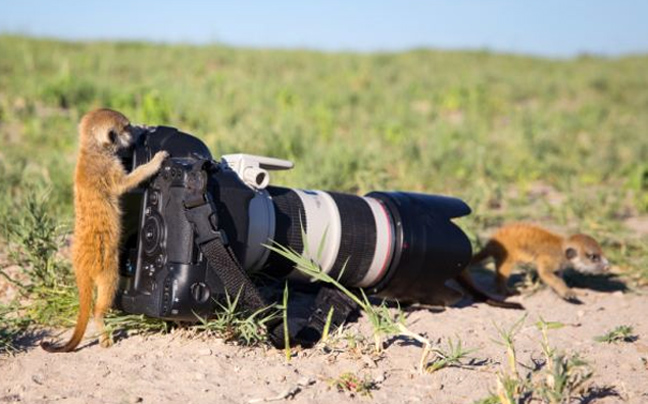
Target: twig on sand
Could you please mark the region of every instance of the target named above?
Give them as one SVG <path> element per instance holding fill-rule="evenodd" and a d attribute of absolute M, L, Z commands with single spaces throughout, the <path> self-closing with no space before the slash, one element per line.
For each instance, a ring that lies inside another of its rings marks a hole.
<path fill-rule="evenodd" d="M 248 401 L 249 404 L 264 402 L 280 401 L 285 399 L 292 398 L 301 391 L 303 387 L 307 387 L 315 383 L 315 379 L 306 378 L 302 378 L 294 385 L 285 390 L 276 396 L 268 398 L 255 398 Z"/>

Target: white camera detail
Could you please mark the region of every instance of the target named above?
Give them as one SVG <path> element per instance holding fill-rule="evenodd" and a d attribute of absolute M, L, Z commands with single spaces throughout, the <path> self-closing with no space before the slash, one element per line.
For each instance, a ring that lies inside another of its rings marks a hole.
<path fill-rule="evenodd" d="M 294 167 L 293 162 L 286 160 L 270 157 L 253 155 L 249 154 L 239 153 L 235 154 L 222 155 L 222 162 L 231 168 L 247 186 L 255 190 L 260 190 L 264 189 L 269 185 L 270 179 L 269 171 L 287 170 Z"/>

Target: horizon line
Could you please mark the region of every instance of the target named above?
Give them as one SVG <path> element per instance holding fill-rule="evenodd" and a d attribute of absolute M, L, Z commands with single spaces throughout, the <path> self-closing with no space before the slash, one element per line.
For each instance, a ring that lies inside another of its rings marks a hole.
<path fill-rule="evenodd" d="M 486 46 L 466 47 L 451 47 L 424 45 L 416 46 L 407 46 L 399 48 L 372 49 L 368 50 L 347 48 L 319 48 L 314 46 L 298 45 L 287 45 L 281 46 L 277 45 L 267 46 L 212 40 L 199 41 L 154 39 L 142 37 L 138 38 L 110 37 L 88 37 L 80 39 L 67 36 L 32 34 L 23 31 L 7 30 L 0 29 L 0 36 L 69 43 L 91 44 L 96 43 L 120 43 L 124 44 L 133 43 L 147 44 L 161 46 L 189 46 L 199 48 L 214 46 L 246 50 L 299 51 L 327 54 L 346 54 L 371 55 L 400 54 L 419 51 L 444 52 L 483 53 L 497 55 L 523 57 L 557 61 L 565 61 L 589 58 L 608 60 L 616 60 L 648 56 L 648 50 L 634 51 L 612 54 L 601 52 L 582 51 L 571 55 L 547 54 L 499 49 Z"/>

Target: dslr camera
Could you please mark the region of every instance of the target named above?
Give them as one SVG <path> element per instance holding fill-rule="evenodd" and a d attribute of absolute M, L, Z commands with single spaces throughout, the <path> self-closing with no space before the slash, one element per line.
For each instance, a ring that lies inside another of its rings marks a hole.
<path fill-rule="evenodd" d="M 451 219 L 470 214 L 470 209 L 461 199 L 416 193 L 375 191 L 363 196 L 317 190 L 305 190 L 269 185 L 271 171 L 290 169 L 294 165 L 287 160 L 233 153 L 215 161 L 204 143 L 195 137 L 171 127 L 145 127 L 132 148 L 121 158 L 127 170 L 132 170 L 149 161 L 158 151 L 165 150 L 170 154 L 157 176 L 122 197 L 123 227 L 120 263 L 120 283 L 116 299 L 117 306 L 127 312 L 176 321 L 196 321 L 198 316 L 209 316 L 226 293 L 245 287 L 247 276 L 260 274 L 299 281 L 310 281 L 289 261 L 265 246 L 277 243 L 308 257 L 318 263 L 322 270 L 349 288 L 362 288 L 367 294 L 403 302 L 436 303 L 435 294 L 447 280 L 458 275 L 471 259 L 471 242 Z M 238 272 L 231 275 L 233 265 Z"/>

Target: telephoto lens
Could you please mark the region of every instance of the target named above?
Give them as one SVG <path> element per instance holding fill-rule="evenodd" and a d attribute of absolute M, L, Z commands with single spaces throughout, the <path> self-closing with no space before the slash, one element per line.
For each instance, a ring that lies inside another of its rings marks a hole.
<path fill-rule="evenodd" d="M 437 302 L 431 292 L 463 269 L 468 264 L 472 254 L 471 245 L 464 233 L 450 219 L 470 214 L 470 208 L 459 199 L 441 196 L 401 192 L 373 192 L 363 197 L 333 192 L 292 189 L 271 186 L 267 188 L 268 196 L 252 204 L 250 223 L 271 223 L 262 231 L 254 230 L 255 234 L 305 255 L 319 264 L 323 272 L 338 280 L 345 286 L 365 288 L 369 292 L 386 298 L 432 304 Z M 298 279 L 305 277 L 293 269 L 293 265 L 277 254 L 271 252 L 267 257 L 250 246 L 246 262 L 252 272 L 260 270 L 275 276 L 286 276 Z M 266 220 L 267 212 L 274 216 L 274 220 Z"/>
<path fill-rule="evenodd" d="M 450 220 L 470 214 L 470 209 L 462 200 L 443 196 L 401 192 L 372 192 L 363 197 L 341 193 L 268 186 L 270 175 L 268 171 L 292 168 L 292 162 L 260 156 L 236 154 L 223 156 L 222 162 L 236 172 L 246 185 L 256 192 L 249 205 L 249 227 L 245 252 L 242 258 L 243 265 L 251 273 L 260 271 L 275 276 L 307 280 L 300 272 L 293 269 L 293 264 L 278 254 L 268 250 L 264 244 L 275 243 L 291 249 L 318 263 L 322 271 L 349 287 L 364 288 L 372 294 L 402 301 L 436 304 L 440 302 L 434 294 L 446 280 L 455 276 L 468 264 L 472 255 L 471 244 L 463 232 Z"/>

